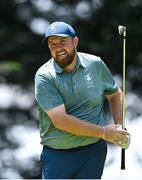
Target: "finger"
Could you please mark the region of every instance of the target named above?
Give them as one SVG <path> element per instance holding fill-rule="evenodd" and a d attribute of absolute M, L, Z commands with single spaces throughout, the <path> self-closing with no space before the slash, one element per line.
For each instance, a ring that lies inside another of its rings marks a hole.
<path fill-rule="evenodd" d="M 116 145 L 120 146 L 121 142 L 120 144 L 120 141 L 116 141 L 115 139 L 112 143 Z"/>
<path fill-rule="evenodd" d="M 128 136 L 125 136 L 121 134 L 119 135 L 118 135 L 112 140 L 116 143 L 118 143 L 120 140 L 122 143 L 122 144 L 126 143 L 124 144 L 128 143 L 129 139 Z"/>
<path fill-rule="evenodd" d="M 129 135 L 127 136 L 131 135 L 125 130 L 119 130 L 120 133 L 124 135 Z"/>
<path fill-rule="evenodd" d="M 120 140 L 125 140 L 126 139 L 127 141 L 128 137 L 128 136 L 124 134 L 120 133 L 118 134 L 116 134 L 118 135 L 114 138 Z"/>
<path fill-rule="evenodd" d="M 121 146 L 124 144 L 127 144 L 128 142 L 129 141 L 125 141 L 121 139 L 117 140 L 114 140 L 113 142 L 118 145 Z"/>
<path fill-rule="evenodd" d="M 121 146 L 123 149 L 127 149 L 129 147 L 129 143 L 125 144 L 121 144 Z"/>
<path fill-rule="evenodd" d="M 116 142 L 115 140 L 115 143 L 117 143 L 117 145 L 125 149 L 127 149 L 129 147 L 130 143 L 130 138 L 126 139 L 120 139 Z"/>
<path fill-rule="evenodd" d="M 122 147 L 123 145 L 121 141 L 118 141 L 118 146 Z"/>
<path fill-rule="evenodd" d="M 115 126 L 116 128 L 121 130 L 122 129 L 122 125 L 120 124 L 116 124 Z"/>

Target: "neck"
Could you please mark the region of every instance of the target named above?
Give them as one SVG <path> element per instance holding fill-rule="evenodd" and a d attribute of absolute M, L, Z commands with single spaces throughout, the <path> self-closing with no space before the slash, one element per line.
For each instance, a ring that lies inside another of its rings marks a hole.
<path fill-rule="evenodd" d="M 75 54 L 75 56 L 71 64 L 64 68 L 65 71 L 69 72 L 73 72 L 75 69 L 77 62 L 77 54 Z"/>

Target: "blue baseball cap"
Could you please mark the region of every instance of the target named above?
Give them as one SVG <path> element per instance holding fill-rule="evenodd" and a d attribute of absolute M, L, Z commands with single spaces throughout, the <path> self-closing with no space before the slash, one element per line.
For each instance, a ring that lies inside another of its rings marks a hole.
<path fill-rule="evenodd" d="M 45 35 L 45 39 L 44 37 L 43 42 L 49 38 L 47 37 L 54 36 L 68 37 L 69 36 L 73 37 L 77 36 L 75 34 L 75 31 L 72 26 L 66 23 L 61 21 L 56 21 L 58 22 L 52 22 L 54 23 L 50 24 L 46 30 Z"/>

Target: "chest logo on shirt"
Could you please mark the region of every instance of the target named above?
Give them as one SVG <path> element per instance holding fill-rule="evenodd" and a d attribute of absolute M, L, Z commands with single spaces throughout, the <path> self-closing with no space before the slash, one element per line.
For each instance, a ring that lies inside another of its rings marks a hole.
<path fill-rule="evenodd" d="M 94 87 L 94 83 L 93 76 L 92 74 L 87 74 L 86 76 L 85 74 L 85 79 L 87 84 L 87 88 L 91 88 Z"/>

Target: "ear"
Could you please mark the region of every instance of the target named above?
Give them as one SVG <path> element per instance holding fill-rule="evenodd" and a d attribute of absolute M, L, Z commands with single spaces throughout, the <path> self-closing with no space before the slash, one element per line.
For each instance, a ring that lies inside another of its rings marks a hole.
<path fill-rule="evenodd" d="M 78 44 L 78 37 L 74 37 L 73 40 L 73 42 L 75 46 L 76 48 Z"/>

